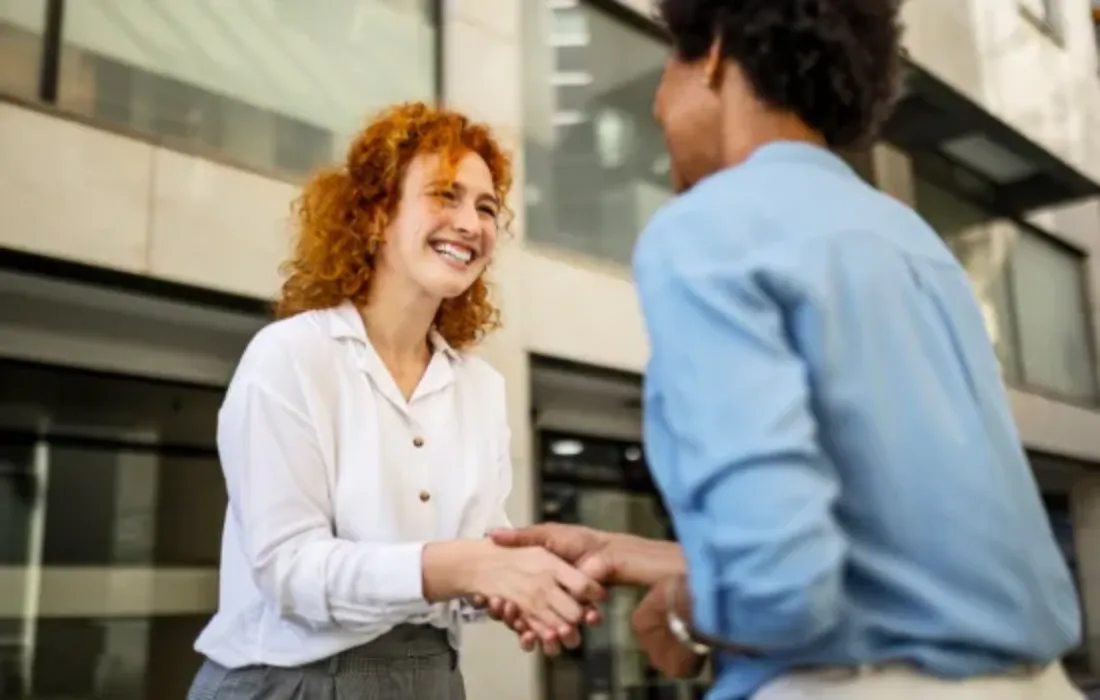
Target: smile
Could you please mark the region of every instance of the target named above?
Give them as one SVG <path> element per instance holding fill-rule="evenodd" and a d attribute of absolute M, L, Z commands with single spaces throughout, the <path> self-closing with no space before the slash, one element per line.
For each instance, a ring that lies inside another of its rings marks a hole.
<path fill-rule="evenodd" d="M 450 242 L 435 242 L 430 244 L 434 251 L 449 262 L 460 265 L 464 267 L 470 264 L 477 256 L 473 250 L 461 244 Z"/>

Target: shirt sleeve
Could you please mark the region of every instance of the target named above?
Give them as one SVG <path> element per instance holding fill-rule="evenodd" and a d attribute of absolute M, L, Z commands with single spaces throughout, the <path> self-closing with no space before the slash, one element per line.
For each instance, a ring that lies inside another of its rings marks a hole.
<path fill-rule="evenodd" d="M 647 379 L 647 423 L 659 422 L 661 436 L 646 434 L 652 469 L 667 501 L 688 561 L 694 622 L 699 631 L 752 649 L 796 648 L 828 632 L 839 620 L 842 604 L 842 574 L 848 544 L 831 511 L 840 490 L 835 470 L 819 444 L 806 366 L 787 340 L 784 312 L 772 295 L 766 272 L 751 262 L 756 256 L 729 249 L 728 242 L 737 233 L 723 231 L 716 237 L 676 217 L 664 217 L 635 255 L 635 273 L 651 345 L 651 359 Z M 663 441 L 650 446 L 651 436 Z"/>
<path fill-rule="evenodd" d="M 367 630 L 389 627 L 430 609 L 422 594 L 421 542 L 389 544 L 356 542 L 334 536 L 334 511 L 328 490 L 328 480 L 316 432 L 294 388 L 294 374 L 276 363 L 232 384 L 218 418 L 218 448 L 226 478 L 231 515 L 235 521 L 242 546 L 256 584 L 282 615 L 314 628 L 338 626 Z"/>

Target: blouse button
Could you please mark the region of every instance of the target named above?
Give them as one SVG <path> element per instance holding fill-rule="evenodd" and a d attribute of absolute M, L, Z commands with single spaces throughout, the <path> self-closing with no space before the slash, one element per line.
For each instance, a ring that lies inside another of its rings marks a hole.
<path fill-rule="evenodd" d="M 419 495 L 420 502 L 427 502 L 430 500 L 431 496 L 428 491 L 421 491 Z"/>
<path fill-rule="evenodd" d="M 418 448 L 422 447 L 425 443 L 424 438 L 420 436 L 416 436 L 413 440 L 413 445 Z"/>

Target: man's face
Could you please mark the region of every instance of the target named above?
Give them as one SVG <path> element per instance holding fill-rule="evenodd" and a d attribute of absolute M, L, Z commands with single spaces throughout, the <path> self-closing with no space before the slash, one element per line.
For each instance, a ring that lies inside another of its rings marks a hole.
<path fill-rule="evenodd" d="M 721 167 L 721 118 L 721 103 L 718 92 L 713 85 L 713 75 L 708 71 L 706 59 L 686 63 L 674 55 L 667 62 L 654 100 L 654 115 L 662 129 L 670 156 L 672 183 L 677 192 L 685 191 L 697 182 Z"/>

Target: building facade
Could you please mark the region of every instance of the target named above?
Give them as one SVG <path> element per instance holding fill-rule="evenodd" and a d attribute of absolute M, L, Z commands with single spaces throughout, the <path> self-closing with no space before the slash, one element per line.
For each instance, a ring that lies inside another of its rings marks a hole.
<path fill-rule="evenodd" d="M 491 124 L 516 154 L 515 224 L 492 272 L 507 323 L 481 350 L 508 378 L 516 485 L 509 506 L 515 523 L 557 518 L 666 537 L 669 527 L 646 474 L 640 442 L 640 379 L 648 351 L 626 261 L 645 219 L 670 196 L 661 138 L 650 117 L 650 100 L 668 49 L 642 0 L 330 0 L 321 7 L 287 0 L 169 3 L 146 0 L 0 0 L 0 372 L 0 697 L 180 698 L 198 662 L 189 646 L 216 603 L 219 535 L 226 500 L 212 439 L 216 407 L 244 343 L 263 324 L 287 247 L 287 210 L 302 175 L 319 162 L 339 157 L 348 137 L 372 110 L 401 99 L 439 99 Z M 1097 303 L 1100 299 L 1100 92 L 1095 5 L 1088 0 L 921 0 L 905 6 L 909 71 L 902 102 L 880 145 L 849 158 L 862 175 L 930 218 L 970 272 L 998 353 L 1020 431 L 1085 603 L 1087 641 L 1070 662 L 1080 674 L 1100 673 L 1100 395 L 1097 380 Z M 511 634 L 489 625 L 469 630 L 463 664 L 472 698 L 692 698 L 698 688 L 662 685 L 631 645 L 626 621 L 633 599 L 624 591 L 611 600 L 609 622 L 588 635 L 582 652 L 548 663 L 520 652 Z"/>

